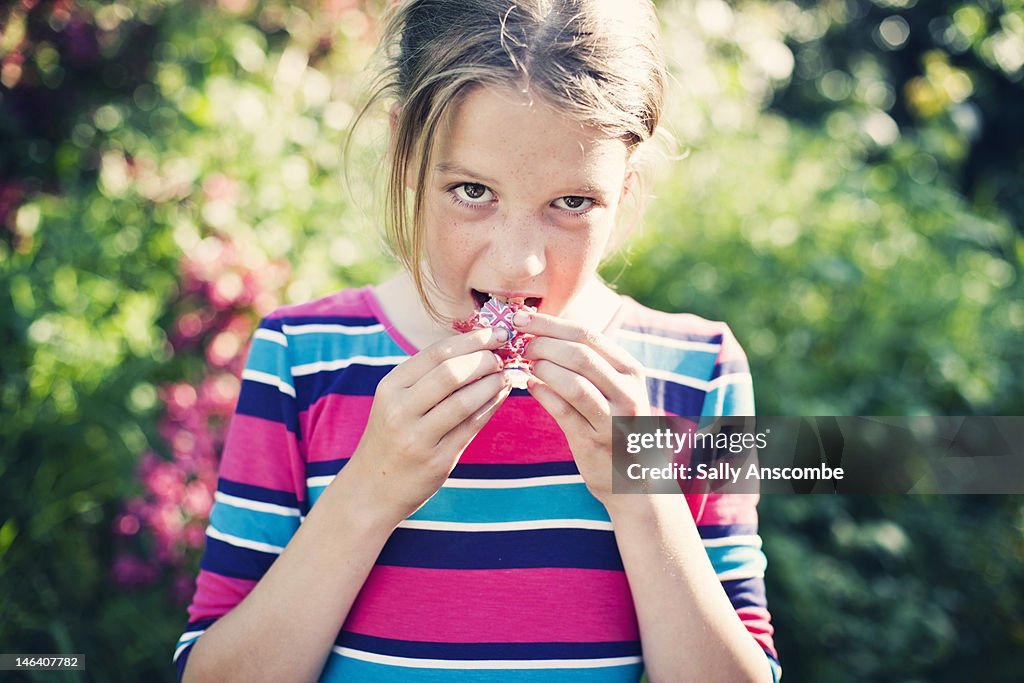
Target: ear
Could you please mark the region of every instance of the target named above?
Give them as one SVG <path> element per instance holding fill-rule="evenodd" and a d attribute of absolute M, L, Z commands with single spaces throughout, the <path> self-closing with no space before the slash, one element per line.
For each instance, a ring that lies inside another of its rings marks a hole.
<path fill-rule="evenodd" d="M 401 109 L 399 104 L 396 100 L 391 106 L 389 112 L 389 124 L 390 130 L 393 136 L 397 128 L 398 119 Z"/>
<path fill-rule="evenodd" d="M 639 174 L 634 165 L 630 162 L 627 166 L 626 172 L 623 183 L 622 191 L 619 198 L 619 204 L 621 205 L 625 199 L 629 196 L 635 197 L 639 189 Z"/>

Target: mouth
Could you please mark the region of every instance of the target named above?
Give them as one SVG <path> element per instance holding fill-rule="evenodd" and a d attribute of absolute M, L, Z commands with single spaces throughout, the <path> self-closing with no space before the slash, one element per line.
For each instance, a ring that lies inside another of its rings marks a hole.
<path fill-rule="evenodd" d="M 477 309 L 481 308 L 488 300 L 492 298 L 506 304 L 518 303 L 536 309 L 540 307 L 542 301 L 542 297 L 510 297 L 502 295 L 493 294 L 474 289 L 471 289 L 471 294 Z"/>

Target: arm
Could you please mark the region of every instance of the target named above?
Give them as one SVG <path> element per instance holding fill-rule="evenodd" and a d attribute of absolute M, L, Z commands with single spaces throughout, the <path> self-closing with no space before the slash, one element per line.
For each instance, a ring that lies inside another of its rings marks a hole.
<path fill-rule="evenodd" d="M 200 581 L 190 614 L 215 618 L 200 621 L 210 627 L 184 636 L 176 656 L 185 681 L 226 680 L 315 680 L 323 669 L 342 624 L 392 530 L 438 489 L 468 443 L 507 396 L 497 357 L 490 351 L 504 341 L 492 330 L 481 330 L 441 341 L 399 365 L 379 383 L 365 429 L 355 452 L 317 501 L 300 527 L 286 529 L 289 510 L 269 500 L 240 500 L 235 491 L 224 491 L 213 511 Z M 272 498 L 285 490 L 296 462 L 281 464 L 285 457 L 297 458 L 294 430 L 285 429 L 295 421 L 294 390 L 284 335 L 264 333 L 254 342 L 235 419 L 232 423 L 221 466 L 222 485 L 226 474 L 279 481 L 273 489 L 244 484 L 241 488 Z M 274 394 L 255 418 L 243 415 L 260 391 Z M 215 596 L 214 582 L 235 587 Z"/>
<path fill-rule="evenodd" d="M 645 665 L 652 683 L 680 680 L 729 681 L 773 681 L 774 674 L 765 652 L 751 635 L 723 587 L 724 577 L 717 573 L 683 497 L 635 494 L 614 496 L 611 491 L 611 415 L 649 415 L 643 368 L 619 347 L 568 322 L 537 314 L 524 321 L 521 329 L 538 335 L 526 355 L 535 361 L 531 392 L 559 423 L 565 433 L 578 466 L 593 495 L 605 505 L 611 519 L 638 616 Z M 724 506 L 746 511 L 746 529 L 740 532 L 745 540 L 710 542 L 730 545 L 731 561 L 740 556 L 744 563 L 737 575 L 761 576 L 763 559 L 756 534 L 755 496 L 747 496 L 746 507 L 726 500 Z M 738 400 L 726 390 L 712 388 L 705 399 L 704 414 L 723 414 L 721 410 L 752 411 L 752 400 Z M 716 362 L 716 377 L 725 370 Z M 737 529 L 724 524 L 718 529 Z"/>

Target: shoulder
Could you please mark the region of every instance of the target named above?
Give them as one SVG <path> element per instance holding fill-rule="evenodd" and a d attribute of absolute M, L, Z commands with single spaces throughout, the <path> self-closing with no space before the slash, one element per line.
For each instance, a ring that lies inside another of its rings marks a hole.
<path fill-rule="evenodd" d="M 702 415 L 709 409 L 709 403 L 721 410 L 740 410 L 740 415 L 753 410 L 750 373 L 746 355 L 729 325 L 723 321 L 707 319 L 691 313 L 668 313 L 649 308 L 628 297 L 623 297 L 623 308 L 611 337 L 643 365 L 654 390 L 652 398 L 663 410 L 682 415 Z M 726 405 L 718 405 L 727 396 Z M 740 400 L 739 393 L 745 396 Z"/>
<path fill-rule="evenodd" d="M 270 326 L 279 326 L 283 324 L 307 324 L 319 322 L 336 322 L 347 319 L 359 323 L 378 322 L 376 312 L 371 304 L 370 287 L 347 288 L 323 297 L 307 302 L 279 307 L 265 317 L 263 322 Z"/>

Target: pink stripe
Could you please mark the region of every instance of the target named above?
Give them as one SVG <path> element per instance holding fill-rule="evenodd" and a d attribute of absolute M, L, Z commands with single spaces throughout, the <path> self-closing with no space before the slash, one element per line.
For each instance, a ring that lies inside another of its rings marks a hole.
<path fill-rule="evenodd" d="M 309 463 L 350 457 L 358 444 L 367 423 L 373 400 L 373 396 L 358 396 L 335 394 L 329 394 L 318 399 L 306 410 L 300 412 L 298 419 L 300 432 L 308 438 L 312 437 L 305 447 Z"/>
<path fill-rule="evenodd" d="M 767 609 L 760 607 L 744 607 L 736 610 L 745 627 L 759 645 L 764 650 L 777 658 L 777 652 L 774 646 L 773 638 L 774 628 L 770 620 L 770 614 Z"/>
<path fill-rule="evenodd" d="M 293 434 L 281 423 L 256 417 L 235 413 L 226 440 L 220 468 L 220 476 L 235 482 L 290 492 L 301 492 L 300 498 L 304 498 L 305 486 L 304 471 L 298 445 Z"/>
<path fill-rule="evenodd" d="M 571 459 L 571 452 L 562 430 L 537 401 L 530 396 L 510 396 L 469 445 L 459 460 L 463 463 L 533 464 Z"/>
<path fill-rule="evenodd" d="M 349 614 L 344 628 L 354 632 L 379 637 L 434 642 L 588 642 L 635 640 L 639 638 L 634 608 L 625 574 L 618 571 L 552 568 L 489 570 L 445 570 L 378 566 L 373 569 Z"/>
<path fill-rule="evenodd" d="M 756 524 L 758 520 L 756 505 L 759 499 L 759 494 L 724 494 L 712 493 L 707 495 L 707 503 L 698 521 L 698 525 L 752 524 Z"/>
<path fill-rule="evenodd" d="M 224 615 L 244 599 L 256 584 L 255 580 L 246 580 L 228 577 L 201 569 L 197 577 L 196 590 L 192 604 L 188 607 L 189 621 L 212 618 L 218 618 Z"/>

